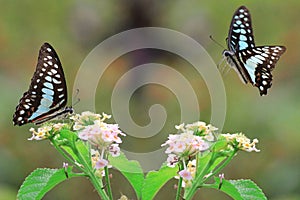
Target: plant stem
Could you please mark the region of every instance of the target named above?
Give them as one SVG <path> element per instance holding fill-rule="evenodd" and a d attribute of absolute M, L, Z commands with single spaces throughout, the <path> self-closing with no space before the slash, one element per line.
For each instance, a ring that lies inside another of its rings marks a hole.
<path fill-rule="evenodd" d="M 176 194 L 176 200 L 180 200 L 181 193 L 182 183 L 183 180 L 182 177 L 180 177 L 178 182 L 178 186 Z"/>
<path fill-rule="evenodd" d="M 107 195 L 103 189 L 103 185 L 100 178 L 96 176 L 93 170 L 90 165 L 84 158 L 81 154 L 76 147 L 75 142 L 72 149 L 73 151 L 80 161 L 80 165 L 81 163 L 84 167 L 80 167 L 75 161 L 68 156 L 56 142 L 55 139 L 51 138 L 49 138 L 51 142 L 55 148 L 67 161 L 71 163 L 85 173 L 85 176 L 88 176 L 90 180 L 99 194 L 103 200 L 109 200 L 108 196 Z M 77 175 L 79 176 L 83 176 L 82 173 L 81 175 Z"/>
<path fill-rule="evenodd" d="M 111 200 L 113 199 L 111 187 L 110 182 L 109 174 L 108 167 L 106 166 L 104 167 L 105 173 L 105 178 L 107 190 L 108 195 Z"/>
<path fill-rule="evenodd" d="M 80 165 L 81 164 L 84 166 L 85 172 L 89 178 L 93 185 L 97 191 L 101 198 L 101 199 L 105 200 L 109 200 L 109 198 L 105 192 L 104 188 L 103 190 L 103 185 L 101 179 L 95 175 L 94 170 L 93 171 L 91 164 L 90 166 L 90 162 L 85 159 L 84 158 L 78 150 L 75 144 L 73 150 L 74 152 L 77 156 L 80 161 Z"/>
<path fill-rule="evenodd" d="M 194 183 L 191 188 L 187 194 L 185 198 L 187 200 L 191 199 L 198 188 L 203 185 L 204 182 L 211 177 L 218 173 L 230 162 L 237 151 L 237 149 L 235 149 L 227 159 L 212 173 L 208 176 L 204 178 L 204 176 L 208 174 L 208 172 L 207 171 L 217 158 L 217 157 L 215 153 L 213 153 L 209 161 L 202 171 L 201 172 L 196 178 L 194 181 Z"/>
<path fill-rule="evenodd" d="M 195 179 L 193 182 L 193 183 L 191 187 L 188 191 L 185 197 L 185 200 L 187 200 L 191 199 L 196 191 L 199 187 L 200 186 L 201 186 L 203 182 L 203 178 L 207 173 L 207 171 L 213 163 L 216 158 L 215 157 L 215 153 L 212 153 L 212 155 L 209 161 L 203 169 Z"/>
<path fill-rule="evenodd" d="M 177 188 L 178 186 L 176 194 L 176 200 L 180 200 L 181 195 L 182 185 L 183 178 L 180 176 L 179 177 L 178 185 Z M 179 166 L 179 170 L 180 172 L 183 168 L 184 167 L 182 161 Z"/>
<path fill-rule="evenodd" d="M 204 181 L 215 175 L 221 171 L 232 159 L 236 153 L 237 151 L 238 150 L 234 150 L 230 156 L 215 170 L 214 171 L 214 172 L 209 175 L 209 176 L 204 179 Z"/>
<path fill-rule="evenodd" d="M 88 176 L 84 173 L 68 173 L 69 177 L 69 178 L 76 177 L 86 177 Z"/>
<path fill-rule="evenodd" d="M 106 200 L 110 200 L 110 199 L 105 192 L 102 185 L 99 180 L 102 180 L 98 177 L 97 177 L 93 171 L 89 171 L 91 172 L 88 174 L 90 180 L 97 191 L 101 198 L 101 199 Z"/>

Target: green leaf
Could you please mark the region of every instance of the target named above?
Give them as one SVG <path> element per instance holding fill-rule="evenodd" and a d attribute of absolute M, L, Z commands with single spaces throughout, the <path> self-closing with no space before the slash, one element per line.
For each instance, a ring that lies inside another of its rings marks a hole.
<path fill-rule="evenodd" d="M 62 129 L 59 133 L 60 137 L 58 137 L 62 140 L 65 139 L 73 143 L 78 137 L 76 133 L 71 131 L 67 129 Z"/>
<path fill-rule="evenodd" d="M 21 186 L 18 192 L 17 199 L 20 200 L 29 200 L 36 199 L 34 200 L 42 199 L 45 194 L 58 184 L 67 179 L 64 169 L 54 169 L 42 168 L 38 168 L 29 175 L 25 180 Z M 69 167 L 68 170 L 69 172 Z"/>
<path fill-rule="evenodd" d="M 223 180 L 220 190 L 224 192 L 236 200 L 268 200 L 262 191 L 253 181 L 249 180 L 239 179 L 241 180 Z"/>
<path fill-rule="evenodd" d="M 86 143 L 79 139 L 78 138 L 77 134 L 67 129 L 62 129 L 64 130 L 61 130 L 59 136 L 60 134 L 59 140 L 68 141 L 60 145 L 76 162 L 80 163 L 80 160 L 78 156 L 81 156 L 85 161 L 91 165 L 91 161 L 90 156 L 89 149 L 86 144 Z"/>
<path fill-rule="evenodd" d="M 144 176 L 143 171 L 140 165 L 137 161 L 129 161 L 123 153 L 122 153 L 117 157 L 115 157 L 109 156 L 109 161 L 111 165 L 121 172 L 124 176 L 129 182 L 132 186 L 135 191 L 138 198 L 140 200 L 142 188 L 144 180 Z"/>
<path fill-rule="evenodd" d="M 88 146 L 89 145 L 81 140 L 77 140 L 75 143 L 77 151 L 78 151 L 77 153 L 80 154 L 81 158 L 83 158 L 87 164 L 88 163 L 91 166 L 92 165 L 90 149 Z M 75 153 L 77 152 L 73 152 Z"/>
<path fill-rule="evenodd" d="M 228 146 L 228 141 L 227 143 L 226 139 L 221 139 L 219 140 L 214 144 L 212 148 L 214 152 L 218 152 L 224 149 Z"/>
<path fill-rule="evenodd" d="M 63 146 L 62 144 L 61 148 L 70 155 L 73 159 L 75 161 L 78 163 L 80 162 L 79 159 L 72 149 L 73 148 L 71 148 L 68 146 Z"/>
<path fill-rule="evenodd" d="M 145 200 L 152 200 L 158 192 L 163 186 L 165 184 L 171 179 L 175 176 L 177 175 L 178 168 L 174 167 L 174 168 L 169 167 L 165 165 L 163 165 L 160 169 L 159 171 L 150 171 L 147 175 L 143 186 L 142 193 L 142 199 Z"/>

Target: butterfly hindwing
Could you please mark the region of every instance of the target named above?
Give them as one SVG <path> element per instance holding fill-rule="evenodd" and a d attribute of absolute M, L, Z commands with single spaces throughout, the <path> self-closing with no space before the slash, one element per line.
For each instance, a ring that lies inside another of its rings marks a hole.
<path fill-rule="evenodd" d="M 261 95 L 267 95 L 267 90 L 271 87 L 272 83 L 272 75 L 271 73 L 280 57 L 284 53 L 286 49 L 284 46 L 259 46 L 251 49 L 246 49 L 238 52 L 239 56 L 238 56 L 241 63 L 245 68 L 247 73 L 249 74 L 249 81 L 259 89 Z"/>
<path fill-rule="evenodd" d="M 13 118 L 14 124 L 20 126 L 30 122 L 35 123 L 40 123 L 49 119 L 53 118 L 52 116 L 58 111 L 63 108 L 64 108 L 67 102 L 67 90 L 66 83 L 62 66 L 57 54 L 52 46 L 48 43 L 44 43 L 40 49 L 38 59 L 38 61 L 35 72 L 31 80 L 30 86 L 27 92 L 25 92 L 20 100 Z"/>
<path fill-rule="evenodd" d="M 242 50 L 248 48 L 252 48 L 255 46 L 253 34 L 251 18 L 249 10 L 244 6 L 240 6 L 236 11 L 233 16 L 230 27 L 228 37 L 228 46 L 230 51 L 234 52 Z"/>

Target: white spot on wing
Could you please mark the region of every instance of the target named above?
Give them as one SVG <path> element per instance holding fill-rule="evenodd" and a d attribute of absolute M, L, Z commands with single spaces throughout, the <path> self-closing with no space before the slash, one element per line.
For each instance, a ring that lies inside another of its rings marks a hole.
<path fill-rule="evenodd" d="M 54 78 L 52 78 L 53 82 L 56 84 L 60 84 L 62 82 Z"/>
<path fill-rule="evenodd" d="M 53 69 L 51 69 L 51 72 L 54 74 L 58 73 L 57 72 L 57 70 Z"/>
<path fill-rule="evenodd" d="M 262 91 L 265 89 L 263 88 L 265 87 L 261 86 L 258 88 Z"/>

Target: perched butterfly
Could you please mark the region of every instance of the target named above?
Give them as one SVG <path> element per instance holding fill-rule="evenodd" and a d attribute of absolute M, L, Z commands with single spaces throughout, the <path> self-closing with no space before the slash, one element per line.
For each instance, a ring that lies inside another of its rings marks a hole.
<path fill-rule="evenodd" d="M 31 80 L 31 83 L 28 91 L 24 93 L 22 98 L 20 99 L 19 104 L 16 108 L 13 118 L 14 125 L 23 125 L 27 123 L 32 123 L 39 124 L 64 114 L 73 112 L 73 109 L 70 107 L 65 107 L 67 102 L 67 90 L 66 83 L 62 66 L 57 54 L 51 45 L 45 42 L 41 47 L 39 52 L 38 61 L 35 72 Z"/>
<path fill-rule="evenodd" d="M 258 87 L 261 95 L 266 95 L 268 90 L 272 84 L 272 76 L 271 72 L 274 68 L 276 63 L 279 59 L 281 55 L 285 52 L 286 48 L 283 46 L 255 46 L 252 27 L 251 22 L 251 17 L 249 11 L 245 6 L 240 6 L 236 11 L 233 16 L 231 23 L 229 32 L 227 40 L 228 50 L 224 50 L 223 55 L 226 59 L 228 64 L 235 69 L 241 79 L 245 84 L 249 82 L 254 86 Z"/>

